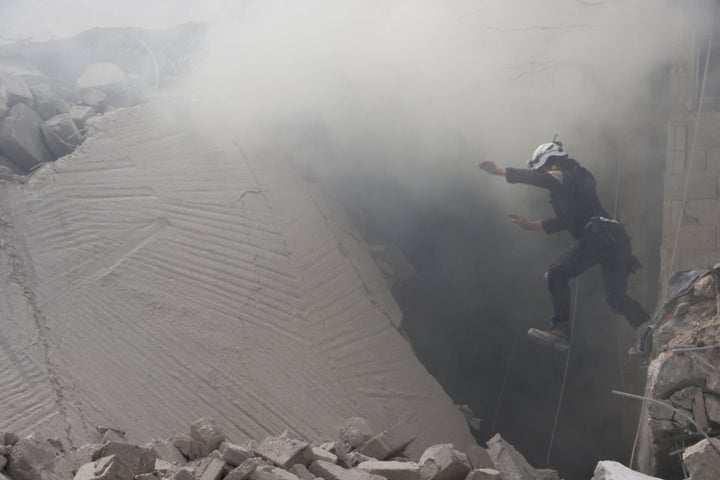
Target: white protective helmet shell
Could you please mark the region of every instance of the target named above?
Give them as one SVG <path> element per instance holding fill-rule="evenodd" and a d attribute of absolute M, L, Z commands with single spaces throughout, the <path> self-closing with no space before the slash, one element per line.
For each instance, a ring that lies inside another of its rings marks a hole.
<path fill-rule="evenodd" d="M 553 157 L 559 157 L 564 158 L 568 156 L 568 153 L 564 151 L 562 145 L 558 143 L 552 142 L 543 144 L 537 147 L 528 163 L 529 168 L 536 170 L 545 165 L 548 160 Z"/>

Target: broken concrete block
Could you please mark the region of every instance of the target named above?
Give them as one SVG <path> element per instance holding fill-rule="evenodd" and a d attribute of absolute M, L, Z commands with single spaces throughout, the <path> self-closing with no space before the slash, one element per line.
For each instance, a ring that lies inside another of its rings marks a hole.
<path fill-rule="evenodd" d="M 103 457 L 94 462 L 83 465 L 74 476 L 74 480 L 133 480 L 134 475 L 128 465 L 119 458 L 113 455 L 109 456 Z"/>
<path fill-rule="evenodd" d="M 223 459 L 227 464 L 235 467 L 240 465 L 246 460 L 254 456 L 255 452 L 248 448 L 226 442 L 222 442 L 218 447 L 218 450 L 222 456 Z"/>
<path fill-rule="evenodd" d="M 34 98 L 34 109 L 39 116 L 44 120 L 47 120 L 61 113 L 68 113 L 70 108 L 69 105 L 56 94 L 48 84 L 38 84 L 30 87 L 30 89 Z"/>
<path fill-rule="evenodd" d="M 4 469 L 7 464 L 7 459 L 4 455 L 0 455 L 0 470 Z"/>
<path fill-rule="evenodd" d="M 418 462 L 419 466 L 420 475 L 423 480 L 463 480 L 472 469 L 471 465 L 466 455 L 454 449 L 452 444 L 442 444 L 432 446 L 426 449 Z"/>
<path fill-rule="evenodd" d="M 280 467 L 286 469 L 297 463 L 303 463 L 304 457 L 303 455 L 304 451 L 309 445 L 308 443 L 300 440 L 289 438 L 285 436 L 268 437 L 257 447 L 256 453 L 260 456 Z"/>
<path fill-rule="evenodd" d="M 189 433 L 175 435 L 175 436 L 170 439 L 173 445 L 181 452 L 183 456 L 189 460 L 193 460 L 203 456 L 201 453 L 203 449 L 201 442 L 192 438 Z"/>
<path fill-rule="evenodd" d="M 81 96 L 80 100 L 83 105 L 90 107 L 97 111 L 103 111 L 107 106 L 108 95 L 100 90 L 93 89 L 89 89 L 84 91 Z"/>
<path fill-rule="evenodd" d="M 355 469 L 346 469 L 340 466 L 328 462 L 320 461 L 315 461 L 308 467 L 309 471 L 325 480 L 383 480 L 383 477 L 361 470 Z"/>
<path fill-rule="evenodd" d="M 690 475 L 690 480 L 717 480 L 720 470 L 720 454 L 715 449 L 720 450 L 720 439 L 713 439 L 714 449 L 709 442 L 705 439 L 687 448 L 683 453 L 683 462 Z"/>
<path fill-rule="evenodd" d="M 290 467 L 289 471 L 299 478 L 299 480 L 315 480 L 316 476 L 309 471 L 303 464 L 297 464 Z"/>
<path fill-rule="evenodd" d="M 653 477 L 634 471 L 615 461 L 600 461 L 596 467 L 592 480 L 660 480 L 659 478 Z"/>
<path fill-rule="evenodd" d="M 477 469 L 470 472 L 466 478 L 466 480 L 501 480 L 501 475 L 499 471 L 494 469 L 488 468 L 481 469 Z"/>
<path fill-rule="evenodd" d="M 190 434 L 191 438 L 200 443 L 200 448 L 201 456 L 205 456 L 217 448 L 221 442 L 225 441 L 225 436 L 221 431 L 214 420 L 207 418 L 203 418 L 192 424 L 191 423 Z"/>
<path fill-rule="evenodd" d="M 200 480 L 219 480 L 222 476 L 225 465 L 224 461 L 220 459 L 213 459 L 210 463 L 206 468 L 200 477 Z"/>
<path fill-rule="evenodd" d="M 46 145 L 40 128 L 41 120 L 34 111 L 24 104 L 20 103 L 13 106 L 0 124 L 0 149 L 15 163 L 28 170 L 42 163 L 53 161 L 53 156 Z"/>
<path fill-rule="evenodd" d="M 86 123 L 90 118 L 94 117 L 97 113 L 91 106 L 75 105 L 70 108 L 69 113 L 79 130 L 85 128 Z"/>
<path fill-rule="evenodd" d="M 185 469 L 181 469 L 173 474 L 171 478 L 173 479 L 171 480 L 197 480 L 196 478 L 189 470 Z"/>
<path fill-rule="evenodd" d="M 709 420 L 715 423 L 720 423 L 720 397 L 707 391 L 704 395 L 704 400 L 706 411 L 707 416 Z"/>
<path fill-rule="evenodd" d="M 115 442 L 109 442 L 102 447 L 99 451 L 95 453 L 96 458 L 92 458 L 97 461 L 97 457 L 105 457 L 114 455 L 125 463 L 131 470 L 134 475 L 145 473 L 151 473 L 154 469 L 155 461 L 157 457 L 153 449 L 125 443 Z"/>
<path fill-rule="evenodd" d="M 465 450 L 471 465 L 473 469 L 477 469 L 490 468 L 494 466 L 490 458 L 486 449 L 476 444 L 468 446 Z"/>
<path fill-rule="evenodd" d="M 371 439 L 372 435 L 372 431 L 367 420 L 359 417 L 352 417 L 341 426 L 340 435 L 340 439 L 352 449 L 357 447 Z"/>
<path fill-rule="evenodd" d="M 561 480 L 558 472 L 554 470 L 548 469 L 536 469 L 537 474 L 538 476 L 538 480 Z"/>
<path fill-rule="evenodd" d="M 73 474 L 73 465 L 71 460 L 64 455 L 54 446 L 46 440 L 41 440 L 39 436 L 32 435 L 17 442 L 12 448 L 8 460 L 7 472 L 15 480 L 55 480 L 63 478 L 71 478 Z"/>
<path fill-rule="evenodd" d="M 236 468 L 231 471 L 225 478 L 225 480 L 244 480 L 259 467 L 266 464 L 263 460 L 257 457 L 249 458 L 243 462 Z"/>
<path fill-rule="evenodd" d="M 7 445 L 12 446 L 18 443 L 20 439 L 19 439 L 18 435 L 13 432 L 2 431 L 4 432 L 0 432 L 0 445 Z"/>
<path fill-rule="evenodd" d="M 383 476 L 388 480 L 420 480 L 420 472 L 419 465 L 414 462 L 384 461 L 367 461 L 359 464 L 356 468 L 372 474 Z"/>
<path fill-rule="evenodd" d="M 33 101 L 33 96 L 29 88 L 23 79 L 20 77 L 11 73 L 0 73 L 0 84 L 5 87 L 7 94 L 7 105 L 11 107 L 19 103 L 22 103 L 31 105 Z"/>
<path fill-rule="evenodd" d="M 502 472 L 503 479 L 514 480 L 536 480 L 540 478 L 538 471 L 531 466 L 520 453 L 519 453 L 498 434 L 497 434 L 487 442 L 488 448 L 488 453 L 493 463 L 496 470 Z"/>
<path fill-rule="evenodd" d="M 75 470 L 79 469 L 81 466 L 94 461 L 93 459 L 96 459 L 100 457 L 97 453 L 104 446 L 101 444 L 87 444 L 82 446 L 75 450 L 72 454 L 72 462 Z"/>
<path fill-rule="evenodd" d="M 273 468 L 270 470 L 264 470 L 258 469 L 251 473 L 248 477 L 249 480 L 300 480 L 297 476 L 290 472 L 283 469 L 277 468 Z"/>
<path fill-rule="evenodd" d="M 57 115 L 46 121 L 41 124 L 41 128 L 46 142 L 55 157 L 59 158 L 72 152 L 82 141 L 81 135 L 75 124 L 69 114 L 66 113 Z"/>
<path fill-rule="evenodd" d="M 150 445 L 150 447 L 155 453 L 156 457 L 174 465 L 183 465 L 187 463 L 186 459 L 180 451 L 173 444 L 168 441 L 159 441 Z"/>
<path fill-rule="evenodd" d="M 153 473 L 149 473 L 147 474 L 140 474 L 135 476 L 133 480 L 158 480 L 158 477 Z"/>
<path fill-rule="evenodd" d="M 321 460 L 326 461 L 332 463 L 338 463 L 338 457 L 334 454 L 326 450 L 319 447 L 314 446 L 310 446 L 304 450 L 304 455 L 305 463 L 310 463 L 316 460 Z"/>
<path fill-rule="evenodd" d="M 165 474 L 171 471 L 171 473 L 180 469 L 180 467 L 164 460 L 158 458 L 155 462 L 154 468 L 154 472 L 159 472 L 157 473 Z"/>
<path fill-rule="evenodd" d="M 408 445 L 416 438 L 405 424 L 401 424 L 396 426 L 377 435 L 366 442 L 357 448 L 358 452 L 369 457 L 380 460 L 384 460 L 403 452 Z"/>

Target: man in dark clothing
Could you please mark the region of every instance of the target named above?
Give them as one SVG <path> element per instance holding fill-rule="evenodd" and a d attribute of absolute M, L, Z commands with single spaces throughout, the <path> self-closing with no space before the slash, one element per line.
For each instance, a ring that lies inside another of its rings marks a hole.
<path fill-rule="evenodd" d="M 601 204 L 596 192 L 596 183 L 592 174 L 567 154 L 558 140 L 538 146 L 528 164 L 530 169 L 500 168 L 490 161 L 480 162 L 479 167 L 492 175 L 505 176 L 508 183 L 522 183 L 546 189 L 550 192 L 550 201 L 556 216 L 550 219 L 530 221 L 519 215 L 509 215 L 514 223 L 527 230 L 551 233 L 567 230 L 575 240 L 569 248 L 550 268 L 546 274 L 554 311 L 551 330 L 530 329 L 528 333 L 531 338 L 563 350 L 570 349 L 570 308 L 571 302 L 569 280 L 599 263 L 601 267 L 607 303 L 616 311 L 624 316 L 633 327 L 637 328 L 649 321 L 650 317 L 640 304 L 627 295 L 627 277 L 641 265 L 632 254 L 631 241 L 622 224 L 612 218 Z"/>

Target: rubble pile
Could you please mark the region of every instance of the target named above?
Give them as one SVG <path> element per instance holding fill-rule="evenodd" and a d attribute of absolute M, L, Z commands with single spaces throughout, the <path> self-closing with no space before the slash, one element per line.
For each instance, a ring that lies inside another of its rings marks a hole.
<path fill-rule="evenodd" d="M 720 470 L 720 448 L 710 446 L 706 437 L 720 435 L 720 304 L 718 268 L 679 272 L 670 279 L 670 291 L 667 301 L 655 316 L 652 359 L 648 369 L 648 380 L 645 396 L 653 401 L 649 402 L 645 414 L 646 421 L 645 470 L 654 472 L 662 478 L 688 478 L 695 480 L 718 477 Z"/>
<path fill-rule="evenodd" d="M 59 439 L 43 439 L 36 433 L 22 439 L 12 433 L 1 433 L 0 440 L 0 478 L 16 480 L 156 480 L 160 479 L 183 480 L 480 480 L 560 480 L 557 472 L 550 470 L 536 470 L 518 453 L 498 435 L 491 440 L 487 451 L 479 446 L 467 455 L 455 449 L 452 444 L 431 445 L 416 462 L 404 456 L 404 450 L 415 438 L 402 424 L 373 436 L 366 420 L 355 417 L 347 421 L 340 431 L 337 440 L 315 445 L 292 437 L 287 432 L 266 438 L 260 442 L 252 440 L 237 444 L 228 440 L 213 419 L 203 418 L 192 424 L 189 431 L 170 438 L 137 445 L 128 442 L 122 430 L 98 426 L 98 442 L 68 450 Z"/>
<path fill-rule="evenodd" d="M 190 25 L 164 31 L 154 32 L 137 29 L 94 29 L 71 39 L 35 44 L 14 44 L 0 47 L 0 167 L 5 167 L 0 173 L 24 173 L 38 166 L 69 154 L 82 143 L 88 122 L 92 117 L 116 108 L 128 107 L 144 102 L 159 86 L 167 84 L 167 79 L 178 74 L 183 63 L 189 59 L 204 31 L 203 27 Z"/>

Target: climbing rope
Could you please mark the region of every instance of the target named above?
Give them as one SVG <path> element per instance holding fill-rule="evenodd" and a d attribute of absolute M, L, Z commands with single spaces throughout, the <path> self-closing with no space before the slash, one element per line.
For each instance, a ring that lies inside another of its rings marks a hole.
<path fill-rule="evenodd" d="M 558 404 L 553 424 L 546 460 L 546 466 L 549 466 L 553 446 L 558 422 L 562 406 L 568 373 L 569 368 L 570 356 L 572 349 L 572 341 L 571 339 L 570 347 L 567 352 L 560 392 Z M 571 318 L 571 332 L 575 332 L 575 323 L 578 301 L 580 280 L 577 276 L 575 283 L 575 291 L 573 303 L 573 308 Z"/>
<path fill-rule="evenodd" d="M 669 267 L 671 273 L 674 267 L 679 239 L 687 198 L 690 175 L 692 169 L 695 153 L 696 143 L 701 121 L 703 103 L 704 99 L 711 54 L 716 28 L 716 21 L 720 0 L 716 0 L 714 8 L 710 34 L 708 40 L 703 75 L 697 109 L 688 165 L 685 174 L 685 178 L 682 199 L 674 239 Z M 632 469 L 634 462 L 642 425 L 642 414 L 639 419 L 632 450 L 629 465 Z M 665 297 L 667 293 L 667 285 L 665 285 L 662 294 L 661 298 Z M 648 401 L 644 401 L 642 407 L 644 410 Z"/>

